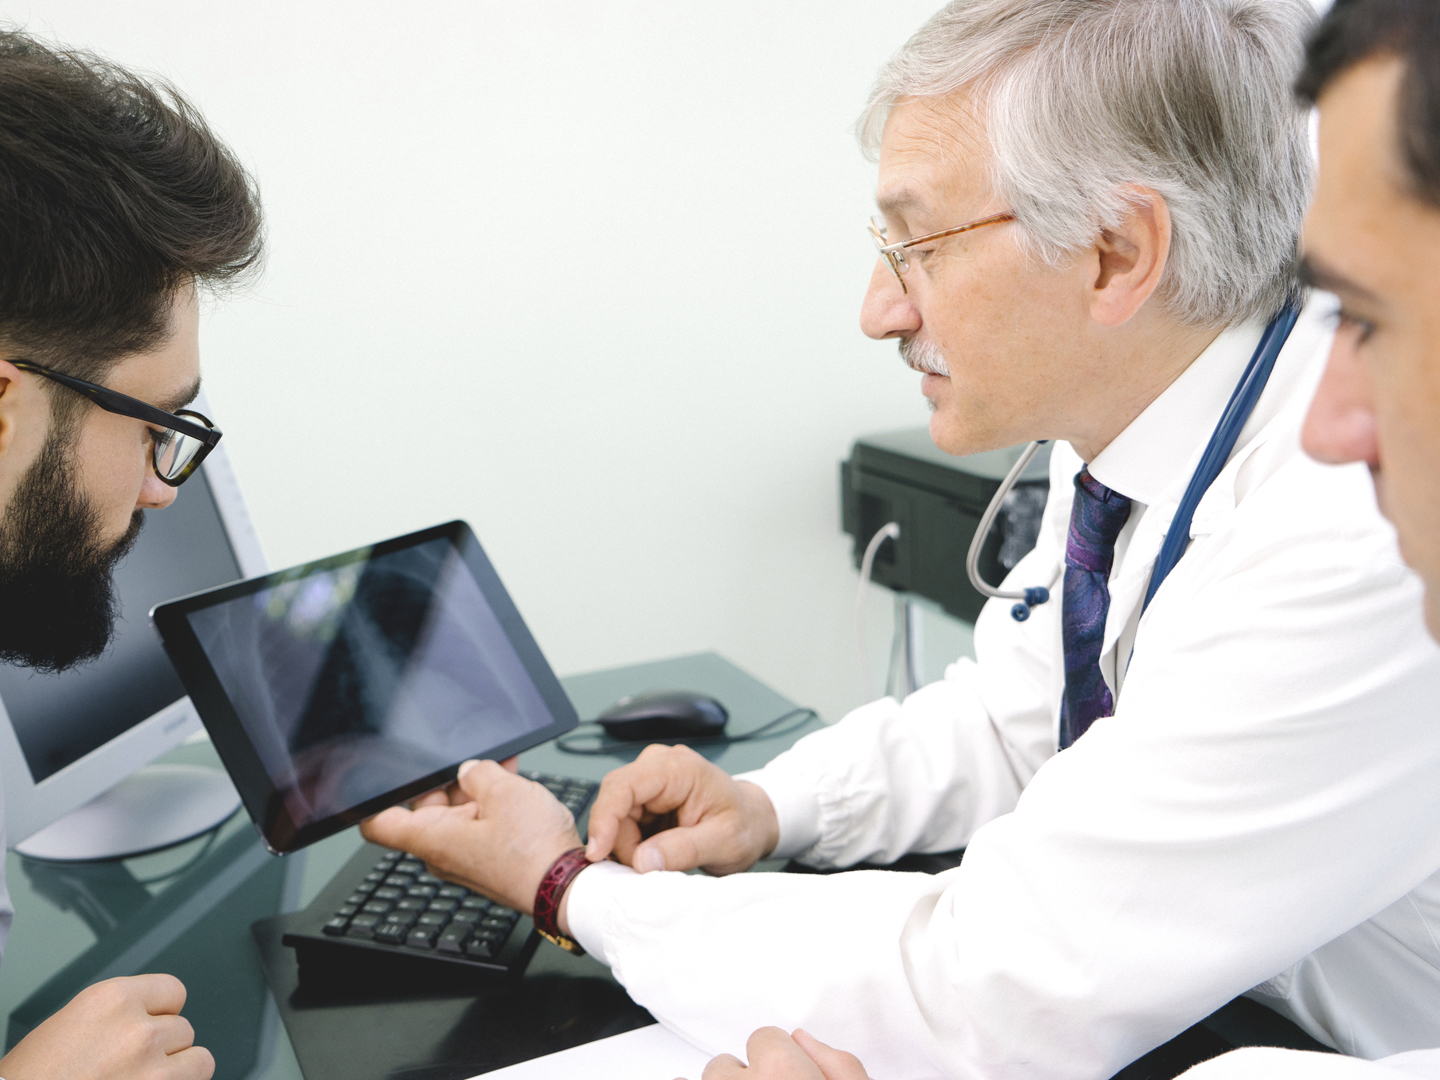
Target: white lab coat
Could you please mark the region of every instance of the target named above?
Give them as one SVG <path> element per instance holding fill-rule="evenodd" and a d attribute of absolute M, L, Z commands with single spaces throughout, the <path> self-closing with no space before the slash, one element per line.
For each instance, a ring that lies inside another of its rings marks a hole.
<path fill-rule="evenodd" d="M 875 1077 L 1104 1078 L 1251 987 L 1318 1038 L 1364 1058 L 1440 1044 L 1440 875 L 1440 652 L 1422 627 L 1419 582 L 1402 565 L 1363 466 L 1325 468 L 1302 455 L 1297 434 L 1330 345 L 1328 322 L 1308 304 L 1228 465 L 1197 508 L 1189 550 L 1141 618 L 1140 604 L 1154 558 L 1199 455 L 1261 333 L 1258 326 L 1228 330 L 1089 466 L 1095 478 L 1136 500 L 1117 549 L 1102 662 L 1117 708 L 1063 754 L 1055 753 L 1063 675 L 1059 595 L 1020 624 L 993 601 L 976 624 L 977 662 L 962 660 L 902 704 L 885 698 L 806 738 L 752 778 L 768 792 L 781 820 L 780 852 L 823 867 L 969 845 L 963 866 L 944 874 L 738 875 L 724 879 L 596 865 L 577 878 L 567 907 L 573 932 L 659 1020 L 707 1050 L 738 1052 L 759 1025 L 799 1026 L 860 1056 Z M 1061 562 L 1079 458 L 1063 443 L 1052 453 L 1051 492 L 1037 546 L 1008 577 L 1011 587 L 1049 583 Z"/>
<path fill-rule="evenodd" d="M 1272 1048 L 1255 1048 L 1235 1051 L 1197 1066 L 1183 1074 L 1180 1080 L 1415 1080 L 1440 1078 L 1440 1050 L 1416 1051 L 1373 1061 L 1328 1054 L 1292 1051 Z"/>

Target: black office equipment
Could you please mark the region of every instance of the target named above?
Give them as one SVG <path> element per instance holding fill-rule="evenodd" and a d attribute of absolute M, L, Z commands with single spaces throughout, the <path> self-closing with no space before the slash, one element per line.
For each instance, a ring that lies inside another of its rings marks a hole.
<path fill-rule="evenodd" d="M 900 537 L 878 546 L 871 579 L 882 586 L 934 600 L 953 616 L 973 622 L 985 601 L 966 579 L 965 554 L 986 507 L 1023 446 L 956 458 L 936 448 L 925 427 L 861 437 L 853 446 L 850 459 L 841 464 L 842 528 L 854 538 L 853 553 L 857 568 L 870 539 L 889 521 L 900 524 Z M 997 583 L 1034 545 L 1048 492 L 1049 445 L 1035 457 L 1009 496 L 979 562 L 983 578 Z"/>
<path fill-rule="evenodd" d="M 709 696 L 687 691 L 648 691 L 623 698 L 600 715 L 596 720 L 610 738 L 628 740 L 655 740 L 716 737 L 724 734 L 729 713 L 720 702 Z"/>
<path fill-rule="evenodd" d="M 351 859 L 304 912 L 287 920 L 281 943 L 294 948 L 304 983 L 370 984 L 413 976 L 427 984 L 447 978 L 463 980 L 466 973 L 517 974 L 525 968 L 540 939 L 530 920 L 463 887 L 435 878 L 412 856 L 367 844 Z M 597 782 L 527 772 L 529 778 L 547 786 L 580 823 L 599 789 Z"/>
<path fill-rule="evenodd" d="M 169 654 L 256 826 L 272 852 L 292 852 L 391 806 L 450 782 L 465 758 L 504 759 L 574 728 L 579 718 L 469 527 L 459 520 L 287 570 L 162 604 L 151 613 Z"/>

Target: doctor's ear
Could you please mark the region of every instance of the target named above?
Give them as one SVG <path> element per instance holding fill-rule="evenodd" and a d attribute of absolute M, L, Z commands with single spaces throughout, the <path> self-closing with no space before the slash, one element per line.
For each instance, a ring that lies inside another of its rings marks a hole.
<path fill-rule="evenodd" d="M 1159 193 L 1149 188 L 1130 186 L 1124 191 L 1132 209 L 1115 228 L 1104 230 L 1087 257 L 1095 273 L 1090 284 L 1090 312 L 1096 322 L 1109 327 L 1120 326 L 1133 317 L 1157 289 L 1167 263 L 1171 242 L 1171 220 L 1167 204 Z"/>

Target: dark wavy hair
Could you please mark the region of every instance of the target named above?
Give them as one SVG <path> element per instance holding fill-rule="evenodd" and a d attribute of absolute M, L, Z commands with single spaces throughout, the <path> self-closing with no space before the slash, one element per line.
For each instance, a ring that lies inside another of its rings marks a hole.
<path fill-rule="evenodd" d="M 21 31 L 0 29 L 0 346 L 96 381 L 121 357 L 160 345 L 171 332 L 171 309 L 176 290 L 191 285 L 216 291 L 237 282 L 259 265 L 263 240 L 260 204 L 253 180 L 185 98 L 169 84 L 149 81 L 96 55 L 48 46 Z"/>
<path fill-rule="evenodd" d="M 1337 0 L 1314 32 L 1307 48 L 1306 62 L 1295 88 L 1302 99 L 1313 104 L 1332 81 L 1361 60 L 1389 54 L 1403 61 L 1405 71 L 1399 94 L 1397 124 L 1401 152 L 1415 196 L 1425 203 L 1440 206 L 1440 4 L 1433 0 Z"/>

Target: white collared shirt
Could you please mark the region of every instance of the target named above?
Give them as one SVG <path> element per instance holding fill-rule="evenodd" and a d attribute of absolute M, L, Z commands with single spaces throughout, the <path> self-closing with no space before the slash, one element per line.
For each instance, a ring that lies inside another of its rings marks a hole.
<path fill-rule="evenodd" d="M 1190 548 L 1142 616 L 1140 603 L 1166 529 L 1210 433 L 1261 333 L 1258 326 L 1225 332 L 1090 467 L 1097 479 L 1136 500 L 1112 569 L 1102 665 L 1117 705 L 1068 751 L 1055 753 L 1063 672 L 1059 597 L 1017 624 L 1004 601 L 987 605 L 976 626 L 977 661 L 961 660 L 902 704 L 885 698 L 808 737 L 750 778 L 766 789 L 781 819 L 780 854 L 831 867 L 967 846 L 963 865 L 939 876 L 870 872 L 834 876 L 638 874 L 612 863 L 589 868 L 571 888 L 568 919 L 575 934 L 657 1018 L 706 1050 L 738 1052 L 760 1025 L 798 1026 L 859 1055 L 874 1076 L 1105 1077 L 1251 987 L 1318 1038 L 1363 1058 L 1440 1044 L 1440 857 L 1440 652 L 1423 629 L 1419 582 L 1403 567 L 1363 466 L 1323 467 L 1302 455 L 1297 435 L 1331 340 L 1324 313 L 1307 305 L 1229 462 L 1196 509 Z M 1051 581 L 1062 560 L 1079 458 L 1063 443 L 1052 454 L 1050 495 L 1036 547 L 1006 579 L 1011 589 Z"/>

